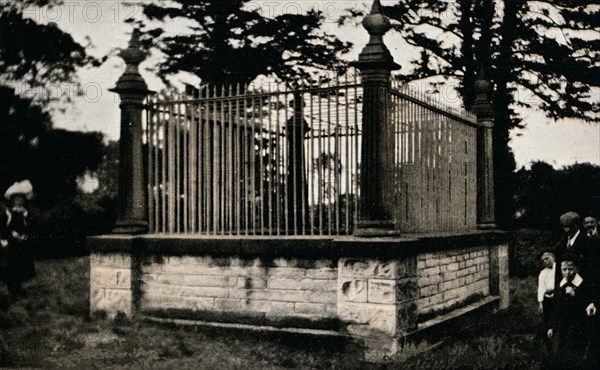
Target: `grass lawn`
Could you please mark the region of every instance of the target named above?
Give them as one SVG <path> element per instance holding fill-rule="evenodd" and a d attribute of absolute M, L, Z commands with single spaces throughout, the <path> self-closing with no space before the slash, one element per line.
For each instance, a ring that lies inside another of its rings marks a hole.
<path fill-rule="evenodd" d="M 285 368 L 410 368 L 418 369 L 463 368 L 537 368 L 540 348 L 536 335 L 538 319 L 536 314 L 535 289 L 536 282 L 533 277 L 511 279 L 512 303 L 510 308 L 467 330 L 434 350 L 411 359 L 407 362 L 376 366 L 362 363 L 360 351 L 351 344 L 329 339 L 316 339 L 293 335 L 249 333 L 200 328 L 165 327 L 141 322 L 118 322 L 88 319 L 89 275 L 89 259 L 85 257 L 74 258 L 36 261 L 38 276 L 26 285 L 28 295 L 9 306 L 5 288 L 0 287 L 0 329 L 6 350 L 0 361 L 0 367 L 76 368 L 80 369 L 103 368 L 201 369 L 230 368 L 270 369 Z"/>

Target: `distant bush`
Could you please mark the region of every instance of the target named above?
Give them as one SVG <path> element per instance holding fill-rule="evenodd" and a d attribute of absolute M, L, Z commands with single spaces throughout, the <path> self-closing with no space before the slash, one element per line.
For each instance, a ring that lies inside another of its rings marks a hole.
<path fill-rule="evenodd" d="M 98 187 L 92 193 L 86 193 L 76 186 L 68 191 L 56 191 L 55 193 L 41 185 L 34 187 L 36 195 L 31 204 L 30 241 L 31 248 L 37 256 L 46 257 L 79 256 L 86 254 L 85 240 L 86 236 L 109 233 L 115 224 L 117 183 L 116 182 L 118 163 L 118 145 L 113 141 L 103 147 L 103 158 L 101 162 L 93 173 L 98 181 Z"/>
<path fill-rule="evenodd" d="M 590 214 L 598 216 L 600 211 L 600 167 L 589 163 L 576 164 L 557 170 L 545 162 L 534 162 L 529 170 L 521 169 L 516 174 L 517 183 L 514 197 L 516 205 L 515 223 L 516 227 L 528 227 L 548 229 L 558 228 L 558 217 L 566 211 L 576 211 L 583 217 Z"/>
<path fill-rule="evenodd" d="M 521 229 L 513 232 L 513 238 L 510 245 L 510 254 L 509 267 L 511 276 L 517 276 L 521 277 L 532 276 L 537 276 L 542 267 L 540 262 L 541 254 L 545 251 L 552 251 L 562 238 L 562 231 L 558 229 L 554 231 L 530 229 Z"/>

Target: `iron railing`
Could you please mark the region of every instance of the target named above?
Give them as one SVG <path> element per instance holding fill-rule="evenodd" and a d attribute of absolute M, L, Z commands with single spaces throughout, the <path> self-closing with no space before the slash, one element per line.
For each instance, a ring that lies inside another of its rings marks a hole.
<path fill-rule="evenodd" d="M 149 223 L 151 232 L 250 235 L 334 235 L 351 233 L 357 218 L 359 152 L 361 89 L 356 78 L 352 77 L 328 86 L 291 90 L 279 84 L 266 84 L 259 86 L 203 87 L 196 98 L 179 95 L 158 96 L 150 102 L 146 121 L 148 164 Z"/>
<path fill-rule="evenodd" d="M 149 101 L 144 127 L 145 133 L 149 224 L 150 232 L 219 235 L 347 235 L 352 233 L 359 217 L 361 132 L 362 128 L 362 87 L 355 74 L 340 81 L 311 88 L 292 89 L 280 84 L 265 84 L 258 86 L 203 87 L 193 96 L 170 93 L 157 95 Z M 467 229 L 476 226 L 476 122 L 473 116 L 449 108 L 394 86 L 388 90 L 387 105 L 393 148 L 388 154 L 394 167 L 389 186 L 396 226 L 403 232 L 419 232 Z"/>
<path fill-rule="evenodd" d="M 391 100 L 390 126 L 394 131 L 394 174 L 392 187 L 394 196 L 395 224 L 402 232 L 410 233 L 456 231 L 476 228 L 477 196 L 476 182 L 477 172 L 477 121 L 474 115 L 450 107 L 442 103 L 410 91 L 408 86 L 390 88 Z"/>

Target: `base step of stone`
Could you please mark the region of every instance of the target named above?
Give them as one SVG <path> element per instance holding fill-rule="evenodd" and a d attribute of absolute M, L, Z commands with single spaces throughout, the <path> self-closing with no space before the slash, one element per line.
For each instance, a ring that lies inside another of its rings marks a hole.
<path fill-rule="evenodd" d="M 451 320 L 458 317 L 463 315 L 471 311 L 475 310 L 492 302 L 498 300 L 498 297 L 493 296 L 489 296 L 463 307 L 454 310 L 448 313 L 439 316 L 418 324 L 418 329 L 424 329 L 440 324 L 445 321 Z"/>
<path fill-rule="evenodd" d="M 489 296 L 471 304 L 435 318 L 419 324 L 416 330 L 397 340 L 396 352 L 392 358 L 396 361 L 402 362 L 418 354 L 429 351 L 441 345 L 450 338 L 454 337 L 460 332 L 479 322 L 498 310 L 499 296 Z M 367 359 L 374 356 L 367 353 Z"/>
<path fill-rule="evenodd" d="M 142 315 L 141 320 L 162 324 L 167 324 L 179 326 L 194 326 L 216 328 L 240 330 L 245 330 L 263 332 L 277 332 L 299 334 L 305 335 L 324 336 L 342 338 L 350 338 L 348 335 L 331 330 L 309 329 L 300 328 L 264 326 L 245 324 L 233 323 L 213 322 L 197 320 L 176 319 L 160 318 L 146 315 Z"/>

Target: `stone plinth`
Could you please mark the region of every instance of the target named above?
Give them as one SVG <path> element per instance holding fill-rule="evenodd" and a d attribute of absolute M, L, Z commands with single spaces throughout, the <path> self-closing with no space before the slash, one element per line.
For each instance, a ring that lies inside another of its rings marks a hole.
<path fill-rule="evenodd" d="M 419 298 L 417 303 L 420 315 L 428 317 L 448 309 L 470 297 L 478 297 L 482 298 L 489 295 L 490 289 L 490 262 L 488 246 L 459 249 L 448 251 L 443 251 L 420 254 L 417 259 L 418 269 L 418 280 Z"/>
<path fill-rule="evenodd" d="M 405 333 L 411 329 L 416 328 L 416 300 L 418 296 L 416 261 L 414 257 L 391 260 L 382 260 L 370 258 L 348 258 L 344 257 L 339 259 L 337 272 L 338 280 L 337 312 L 340 319 L 351 323 L 348 328 L 352 332 L 364 334 L 374 331 L 393 336 Z"/>
<path fill-rule="evenodd" d="M 94 314 L 99 311 L 105 311 L 109 318 L 114 318 L 119 312 L 127 316 L 131 316 L 133 312 L 131 257 L 124 254 L 94 254 L 91 256 L 90 279 L 90 299 L 91 313 Z"/>
<path fill-rule="evenodd" d="M 111 319 L 121 313 L 129 318 L 137 315 L 165 319 L 250 325 L 254 327 L 274 327 L 285 330 L 318 330 L 350 336 L 365 345 L 365 358 L 374 362 L 390 356 L 408 356 L 428 348 L 443 338 L 430 334 L 441 333 L 432 329 L 451 321 L 455 327 L 460 327 L 461 318 L 471 316 L 472 311 L 484 307 L 486 313 L 508 307 L 508 248 L 504 232 L 478 232 L 450 235 L 414 235 L 410 238 L 356 238 L 278 237 L 212 238 L 174 235 L 104 236 L 90 238 L 91 258 L 90 309 L 93 314 L 103 312 Z M 448 329 L 449 336 L 458 329 Z"/>
<path fill-rule="evenodd" d="M 248 258 L 237 255 L 229 257 L 197 256 L 170 256 L 158 261 L 146 261 L 142 266 L 142 281 L 144 293 L 141 303 L 142 310 L 162 310 L 167 309 L 221 311 L 237 313 L 260 313 L 267 319 L 276 319 L 281 316 L 295 316 L 313 319 L 334 318 L 336 314 L 336 284 L 337 274 L 332 261 L 324 259 L 314 260 L 277 258 L 272 260 L 267 260 L 258 257 Z"/>

